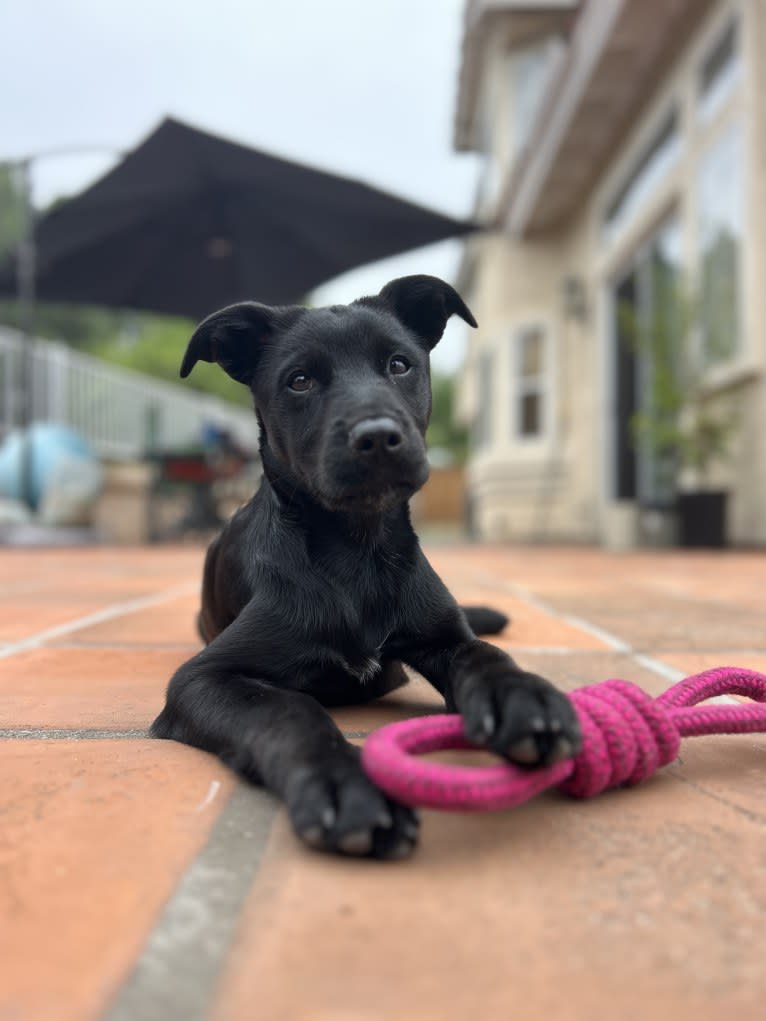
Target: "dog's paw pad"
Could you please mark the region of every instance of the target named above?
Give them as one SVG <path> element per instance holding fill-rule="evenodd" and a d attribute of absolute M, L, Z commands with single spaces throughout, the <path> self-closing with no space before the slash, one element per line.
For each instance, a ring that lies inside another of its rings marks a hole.
<path fill-rule="evenodd" d="M 410 840 L 404 839 L 395 844 L 387 853 L 386 858 L 390 860 L 402 860 L 411 856 L 415 848 L 415 843 Z"/>
<path fill-rule="evenodd" d="M 371 829 L 363 830 L 353 831 L 344 835 L 338 839 L 337 846 L 339 850 L 346 854 L 363 856 L 367 855 L 371 852 L 373 844 L 373 833 Z"/>
<path fill-rule="evenodd" d="M 303 841 L 312 848 L 319 849 L 324 846 L 324 832 L 320 825 L 311 826 L 298 833 Z"/>
<path fill-rule="evenodd" d="M 512 746 L 509 750 L 509 757 L 516 763 L 528 765 L 534 765 L 539 761 L 540 755 L 537 743 L 532 737 L 526 737 Z"/>
<path fill-rule="evenodd" d="M 287 796 L 288 810 L 296 833 L 309 847 L 353 856 L 389 859 L 407 857 L 414 849 L 419 832 L 418 820 L 413 810 L 392 801 L 376 788 L 362 770 L 357 759 L 330 766 L 316 772 L 303 774 L 296 781 Z"/>

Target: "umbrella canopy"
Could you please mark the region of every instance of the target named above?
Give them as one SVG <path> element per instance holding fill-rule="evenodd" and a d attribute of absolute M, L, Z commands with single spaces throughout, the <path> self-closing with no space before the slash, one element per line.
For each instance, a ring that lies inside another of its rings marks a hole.
<path fill-rule="evenodd" d="M 278 304 L 297 300 L 321 283 L 359 265 L 469 231 L 473 227 L 360 183 L 275 157 L 197 130 L 173 119 L 166 119 L 147 139 L 90 188 L 42 217 L 36 228 L 37 260 L 37 293 L 38 299 L 148 310 L 199 318 L 222 306 L 248 298 Z M 0 294 L 14 294 L 15 278 L 9 266 L 0 277 Z"/>

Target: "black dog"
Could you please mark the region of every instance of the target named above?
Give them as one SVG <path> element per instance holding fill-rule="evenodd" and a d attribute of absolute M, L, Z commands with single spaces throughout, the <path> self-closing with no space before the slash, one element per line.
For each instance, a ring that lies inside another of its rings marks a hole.
<path fill-rule="evenodd" d="M 264 785 L 285 800 L 295 831 L 311 846 L 354 854 L 393 858 L 408 854 L 417 840 L 417 818 L 411 810 L 387 799 L 362 773 L 358 749 L 348 743 L 322 706 L 368 701 L 405 683 L 404 662 L 422 674 L 444 697 L 449 708 L 462 714 L 469 739 L 517 762 L 533 767 L 571 754 L 580 746 L 577 722 L 569 701 L 544 679 L 521 670 L 508 655 L 474 636 L 499 630 L 506 619 L 492 610 L 460 610 L 423 555 L 410 523 L 407 500 L 428 478 L 424 438 L 431 410 L 429 355 L 453 312 L 475 327 L 472 314 L 452 287 L 433 277 L 415 276 L 392 281 L 376 296 L 329 308 L 273 307 L 243 302 L 207 317 L 192 336 L 180 372 L 185 378 L 199 359 L 220 364 L 230 376 L 251 388 L 260 429 L 264 481 L 253 499 L 237 512 L 206 554 L 199 628 L 207 647 L 178 670 L 168 686 L 166 706 L 152 726 L 153 736 L 185 742 L 214 753 L 248 780 Z"/>

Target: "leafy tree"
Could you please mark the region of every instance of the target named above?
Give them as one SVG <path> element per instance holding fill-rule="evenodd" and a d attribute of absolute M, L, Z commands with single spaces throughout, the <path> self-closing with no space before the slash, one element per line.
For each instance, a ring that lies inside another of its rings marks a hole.
<path fill-rule="evenodd" d="M 44 338 L 62 341 L 72 347 L 88 352 L 103 344 L 105 338 L 116 337 L 131 329 L 131 323 L 137 319 L 135 315 L 116 310 L 76 305 L 38 302 L 35 309 L 35 333 Z M 0 323 L 15 327 L 19 326 L 18 311 L 15 300 L 0 301 Z"/>
<path fill-rule="evenodd" d="M 454 415 L 455 391 L 454 377 L 440 373 L 434 373 L 432 379 L 433 404 L 432 415 L 427 435 L 428 446 L 432 449 L 438 448 L 449 451 L 455 461 L 461 463 L 465 461 L 468 450 L 468 430 L 456 423 Z"/>
<path fill-rule="evenodd" d="M 136 324 L 137 335 L 131 340 L 112 339 L 91 348 L 92 353 L 108 362 L 126 367 L 174 383 L 180 383 L 179 370 L 186 347 L 195 325 L 188 320 L 156 316 L 139 318 Z M 194 372 L 184 384 L 200 391 L 215 394 L 238 405 L 251 406 L 252 399 L 248 389 L 227 376 L 218 366 L 200 362 L 195 367 Z"/>

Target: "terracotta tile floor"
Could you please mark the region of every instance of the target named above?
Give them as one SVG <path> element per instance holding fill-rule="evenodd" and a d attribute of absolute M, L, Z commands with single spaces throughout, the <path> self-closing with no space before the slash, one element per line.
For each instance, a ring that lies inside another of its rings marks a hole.
<path fill-rule="evenodd" d="M 676 763 L 638 789 L 577 804 L 553 793 L 514 811 L 482 816 L 424 813 L 422 845 L 413 860 L 391 865 L 313 855 L 298 845 L 271 797 L 238 782 L 217 760 L 189 748 L 144 737 L 172 670 L 198 646 L 193 627 L 202 553 L 188 549 L 0 552 L 0 1021 L 162 1021 L 212 1019 L 363 1021 L 482 1018 L 631 1019 L 761 1019 L 766 1001 L 766 736 L 687 740 Z M 727 662 L 766 670 L 766 553 L 612 555 L 595 550 L 444 547 L 430 551 L 433 562 L 463 602 L 488 602 L 513 615 L 513 625 L 497 641 L 525 664 L 568 688 L 610 676 L 626 676 L 658 694 L 675 675 Z M 355 741 L 383 722 L 437 708 L 439 699 L 418 678 L 381 704 L 337 711 L 339 724 Z"/>

